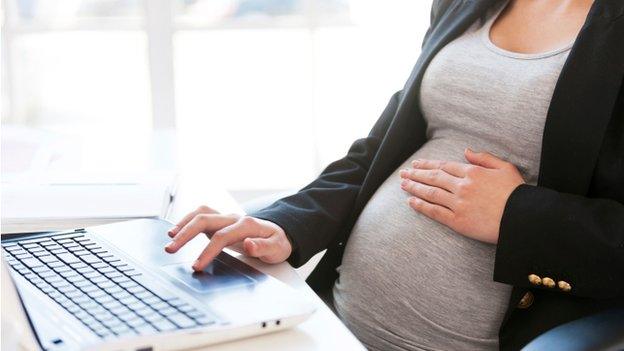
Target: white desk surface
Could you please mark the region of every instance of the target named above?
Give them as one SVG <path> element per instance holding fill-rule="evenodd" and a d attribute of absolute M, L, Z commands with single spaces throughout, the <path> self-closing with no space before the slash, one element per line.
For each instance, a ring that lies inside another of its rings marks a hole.
<path fill-rule="evenodd" d="M 257 269 L 278 279 L 293 287 L 304 294 L 317 305 L 317 310 L 309 319 L 293 329 L 207 347 L 201 349 L 215 351 L 252 350 L 299 350 L 303 351 L 320 350 L 365 350 L 363 346 L 338 318 L 312 290 L 292 267 L 287 262 L 275 265 L 266 264 L 256 259 L 244 257 L 232 251 L 228 251 Z M 200 205 L 207 205 L 223 213 L 244 213 L 241 208 L 226 190 L 212 184 L 206 184 L 205 177 L 192 176 L 184 174 L 179 178 L 179 188 L 170 218 L 174 222 Z"/>
<path fill-rule="evenodd" d="M 137 137 L 131 145 L 117 145 L 118 149 L 132 151 L 112 153 L 108 141 L 109 135 L 105 133 L 83 134 L 64 143 L 62 148 L 53 148 L 49 145 L 43 145 L 30 164 L 29 170 L 36 173 L 52 170 L 63 170 L 70 169 L 74 172 L 101 170 L 109 172 L 117 170 L 177 170 L 179 176 L 178 189 L 174 206 L 168 219 L 175 221 L 200 205 L 208 205 L 223 213 L 243 213 L 242 209 L 225 189 L 219 186 L 217 181 L 211 176 L 211 163 L 196 161 L 204 157 L 191 148 L 185 150 L 184 143 L 177 145 L 174 132 L 157 132 L 142 139 Z M 310 318 L 293 329 L 207 347 L 202 349 L 214 351 L 249 350 L 364 350 L 363 346 L 310 288 L 294 269 L 287 263 L 272 265 L 265 264 L 255 259 L 243 257 L 240 258 L 257 269 L 278 279 L 300 291 L 316 304 L 317 310 Z M 18 130 L 3 131 L 3 144 L 13 136 L 22 143 L 29 135 L 32 142 L 38 142 L 43 138 L 38 134 L 49 135 L 36 130 Z M 3 154 L 3 172 L 17 170 L 21 164 L 15 155 Z M 19 144 L 15 147 L 20 151 L 23 145 Z"/>

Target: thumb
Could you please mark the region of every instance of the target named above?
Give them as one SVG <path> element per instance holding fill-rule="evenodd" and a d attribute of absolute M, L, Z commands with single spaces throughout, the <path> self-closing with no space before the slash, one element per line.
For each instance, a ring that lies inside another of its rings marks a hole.
<path fill-rule="evenodd" d="M 260 258 L 266 256 L 270 256 L 275 252 L 276 248 L 276 244 L 272 238 L 273 237 L 267 238 L 246 238 L 243 243 L 244 252 L 247 256 Z"/>
<path fill-rule="evenodd" d="M 487 152 L 473 152 L 470 148 L 466 148 L 464 152 L 466 160 L 471 163 L 471 164 L 493 169 L 499 169 L 503 167 L 507 162 Z"/>

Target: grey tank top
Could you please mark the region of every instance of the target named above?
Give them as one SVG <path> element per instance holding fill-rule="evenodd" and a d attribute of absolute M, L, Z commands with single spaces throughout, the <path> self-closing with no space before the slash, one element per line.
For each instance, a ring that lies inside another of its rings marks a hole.
<path fill-rule="evenodd" d="M 368 202 L 351 233 L 333 291 L 334 303 L 338 314 L 361 341 L 372 350 L 483 350 L 498 348 L 498 330 L 508 304 L 511 286 L 493 281 L 495 246 L 467 238 L 411 209 L 407 203 L 408 196 L 400 187 L 399 169 L 410 168 L 410 161 L 416 158 L 438 159 L 465 162 L 463 151 L 466 147 L 491 152 L 516 165 L 527 183 L 535 184 L 537 180 L 544 123 L 555 85 L 571 45 L 551 52 L 536 54 L 518 54 L 498 48 L 489 40 L 489 29 L 502 7 L 494 11 L 484 23 L 480 21 L 438 52 L 426 70 L 422 82 L 420 98 L 422 111 L 427 124 L 427 142 L 390 175 Z"/>

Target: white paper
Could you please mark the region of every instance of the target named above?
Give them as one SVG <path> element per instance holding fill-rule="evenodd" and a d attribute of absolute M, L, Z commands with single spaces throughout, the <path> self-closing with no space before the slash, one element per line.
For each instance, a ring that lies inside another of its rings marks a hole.
<path fill-rule="evenodd" d="M 144 179 L 121 177 L 114 179 L 101 177 L 48 177 L 44 180 L 24 182 L 15 181 L 2 184 L 1 195 L 2 225 L 1 233 L 9 233 L 69 229 L 129 219 L 165 216 L 173 195 L 174 175 L 161 175 L 142 178 Z"/>

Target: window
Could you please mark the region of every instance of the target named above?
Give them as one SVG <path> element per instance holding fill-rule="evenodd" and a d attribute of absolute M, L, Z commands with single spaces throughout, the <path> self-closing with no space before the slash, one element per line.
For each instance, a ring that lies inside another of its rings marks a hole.
<path fill-rule="evenodd" d="M 422 37 L 428 24 L 429 3 L 404 0 L 369 2 L 346 0 L 77 0 L 68 1 L 7 0 L 4 4 L 2 63 L 3 95 L 2 122 L 7 123 L 65 130 L 88 128 L 111 132 L 117 129 L 144 131 L 154 128 L 176 128 L 182 154 L 181 162 L 205 164 L 205 170 L 220 173 L 226 186 L 231 189 L 270 188 L 295 188 L 310 180 L 329 162 L 343 155 L 353 140 L 366 135 L 392 93 L 402 87 L 418 54 Z"/>

